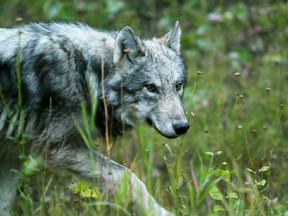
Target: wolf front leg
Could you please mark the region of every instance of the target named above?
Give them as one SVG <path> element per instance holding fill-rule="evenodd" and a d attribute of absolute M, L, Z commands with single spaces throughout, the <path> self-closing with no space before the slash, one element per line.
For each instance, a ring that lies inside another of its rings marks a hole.
<path fill-rule="evenodd" d="M 12 151 L 6 151 L 4 155 L 0 155 L 0 215 L 3 216 L 7 216 L 11 215 L 10 209 L 16 194 L 17 187 L 19 175 L 17 172 L 19 169 L 20 164 L 19 161 L 17 154 Z M 12 146 L 15 143 L 11 143 Z"/>
<path fill-rule="evenodd" d="M 51 149 L 49 153 L 49 163 L 52 167 L 70 172 L 76 174 L 80 177 L 92 182 L 96 179 L 101 179 L 101 185 L 103 185 L 105 190 L 107 186 L 113 191 L 117 193 L 121 190 L 121 185 L 126 177 L 129 181 L 129 187 L 126 193 L 128 198 L 130 196 L 134 211 L 139 215 L 168 216 L 173 216 L 174 214 L 168 211 L 158 204 L 155 200 L 149 193 L 144 183 L 132 172 L 127 168 L 115 162 L 103 155 L 95 151 L 90 151 L 85 147 L 75 147 L 75 145 L 72 145 L 63 147 Z"/>

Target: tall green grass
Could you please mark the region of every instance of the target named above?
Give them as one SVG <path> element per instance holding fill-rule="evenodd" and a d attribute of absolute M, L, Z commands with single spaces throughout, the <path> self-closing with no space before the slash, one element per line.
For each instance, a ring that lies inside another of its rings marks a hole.
<path fill-rule="evenodd" d="M 288 211 L 287 172 L 288 105 L 287 72 L 288 59 L 287 42 L 287 4 L 279 1 L 269 4 L 268 0 L 252 6 L 239 2 L 230 5 L 216 4 L 214 8 L 209 7 L 209 2 L 201 3 L 201 7 L 195 8 L 191 2 L 185 1 L 182 10 L 183 54 L 188 66 L 188 82 L 185 92 L 185 101 L 187 114 L 191 127 L 187 134 L 175 140 L 167 140 L 145 125 L 140 126 L 120 139 L 115 140 L 110 143 L 111 158 L 128 167 L 144 181 L 149 191 L 162 205 L 180 215 L 283 215 Z M 132 215 L 128 197 L 124 194 L 129 182 L 123 181 L 123 192 L 115 195 L 101 193 L 98 188 L 87 184 L 73 177 L 43 169 L 40 160 L 24 156 L 24 177 L 20 182 L 14 208 L 15 215 Z M 94 139 L 90 133 L 94 126 L 83 106 L 84 130 L 79 130 L 88 146 L 106 154 L 107 150 L 105 143 Z M 221 15 L 222 19 L 216 22 L 207 22 L 207 15 L 212 12 Z M 168 13 L 168 20 L 174 18 L 172 13 Z"/>

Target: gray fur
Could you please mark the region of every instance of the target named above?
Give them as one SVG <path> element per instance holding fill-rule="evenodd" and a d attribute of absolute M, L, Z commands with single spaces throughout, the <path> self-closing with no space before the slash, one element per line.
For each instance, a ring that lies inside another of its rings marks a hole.
<path fill-rule="evenodd" d="M 73 173 L 89 181 L 100 178 L 105 182 L 117 186 L 123 179 L 125 175 L 129 175 L 132 189 L 132 201 L 135 205 L 136 210 L 142 208 L 147 214 L 158 215 L 173 215 L 158 204 L 148 192 L 144 184 L 129 170 L 97 152 L 91 153 L 79 133 L 77 127 L 83 127 L 81 103 L 85 105 L 89 113 L 93 113 L 92 107 L 93 101 L 97 101 L 96 114 L 96 135 L 101 136 L 105 135 L 105 122 L 109 123 L 109 136 L 115 137 L 122 134 L 125 130 L 133 128 L 140 119 L 146 121 L 154 127 L 163 135 L 169 138 L 173 138 L 185 133 L 189 126 L 185 116 L 182 104 L 183 89 L 186 82 L 186 69 L 180 55 L 180 29 L 178 21 L 174 28 L 162 38 L 155 38 L 147 40 L 142 40 L 135 35 L 130 27 L 125 27 L 118 32 L 106 32 L 97 30 L 81 24 L 50 23 L 52 24 L 35 23 L 18 28 L 0 29 L 0 206 L 0 211 L 4 214 L 9 215 L 9 207 L 15 193 L 17 182 L 16 174 L 10 170 L 20 170 L 17 149 L 17 144 L 8 137 L 18 137 L 25 132 L 28 152 L 35 152 L 45 155 L 48 159 L 48 164 L 52 168 Z M 17 55 L 20 59 L 22 103 L 19 103 L 19 95 L 16 72 Z M 108 111 L 107 122 L 104 114 L 104 94 L 107 104 Z M 102 81 L 104 82 L 105 95 L 102 91 Z M 92 167 L 91 154 L 96 165 Z M 102 70 L 104 66 L 104 80 L 102 78 Z M 138 200 L 139 194 L 144 200 Z"/>

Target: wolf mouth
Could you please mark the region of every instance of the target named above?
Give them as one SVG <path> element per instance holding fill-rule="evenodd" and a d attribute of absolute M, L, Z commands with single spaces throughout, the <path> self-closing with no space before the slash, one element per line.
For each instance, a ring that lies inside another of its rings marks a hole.
<path fill-rule="evenodd" d="M 146 118 L 146 123 L 156 129 L 157 132 L 163 136 L 169 139 L 174 139 L 178 137 L 180 136 L 176 134 L 174 135 L 169 135 L 165 134 L 159 130 L 150 118 Z"/>

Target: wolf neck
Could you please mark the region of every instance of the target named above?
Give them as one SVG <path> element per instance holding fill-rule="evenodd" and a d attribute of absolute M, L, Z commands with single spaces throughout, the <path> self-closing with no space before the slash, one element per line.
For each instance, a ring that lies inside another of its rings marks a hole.
<path fill-rule="evenodd" d="M 88 62 L 92 60 L 99 62 L 104 60 L 105 62 L 110 61 L 112 65 L 112 59 L 115 40 L 116 35 L 105 32 L 101 32 L 93 29 L 87 28 L 82 31 L 78 31 L 80 32 L 76 34 L 71 34 L 69 37 L 74 43 L 78 50 L 80 50 L 85 60 Z"/>
<path fill-rule="evenodd" d="M 85 26 L 75 30 L 69 35 L 70 39 L 81 53 L 88 66 L 86 73 L 87 80 L 92 91 L 93 98 L 97 98 L 96 126 L 101 134 L 105 136 L 105 126 L 108 125 L 108 129 L 109 136 L 116 137 L 123 134 L 126 131 L 132 129 L 132 125 L 127 122 L 122 121 L 120 112 L 121 108 L 121 100 L 116 103 L 109 104 L 111 103 L 106 99 L 106 104 L 108 111 L 107 115 L 105 117 L 105 112 L 102 91 L 102 80 L 104 74 L 105 92 L 107 98 L 109 93 L 115 93 L 116 95 L 120 94 L 120 86 L 121 80 L 116 79 L 115 82 L 111 82 L 113 78 L 114 73 L 113 54 L 116 35 L 117 37 L 117 32 L 102 32 Z"/>
<path fill-rule="evenodd" d="M 108 115 L 106 116 L 105 117 L 104 106 L 103 100 L 100 100 L 98 103 L 97 107 L 96 122 L 96 127 L 97 127 L 100 134 L 104 136 L 106 132 L 105 129 L 106 123 L 108 127 L 108 133 L 110 137 L 117 137 L 123 135 L 123 133 L 132 129 L 132 126 L 125 123 L 116 118 L 114 114 L 115 114 L 117 107 L 109 106 L 110 105 L 107 106 L 108 110 Z"/>
<path fill-rule="evenodd" d="M 111 33 L 101 32 L 92 29 L 88 29 L 85 35 L 80 35 L 84 37 L 78 42 L 76 38 L 71 38 L 81 52 L 88 66 L 86 73 L 88 83 L 93 93 L 93 98 L 97 98 L 96 126 L 101 134 L 105 136 L 105 127 L 107 123 L 109 131 L 108 129 L 109 136 L 116 137 L 123 134 L 126 131 L 132 129 L 131 125 L 127 123 L 122 121 L 119 114 L 119 108 L 120 104 L 115 104 L 111 105 L 106 99 L 106 104 L 108 111 L 107 116 L 105 116 L 105 112 L 102 91 L 102 79 L 104 74 L 104 79 L 105 93 L 107 98 L 108 92 L 114 91 L 119 95 L 119 91 L 120 86 L 114 82 L 118 86 L 109 86 L 109 82 L 112 78 L 114 74 L 113 57 L 113 53 L 116 35 L 114 31 L 111 35 Z M 102 70 L 104 73 L 103 75 Z"/>

